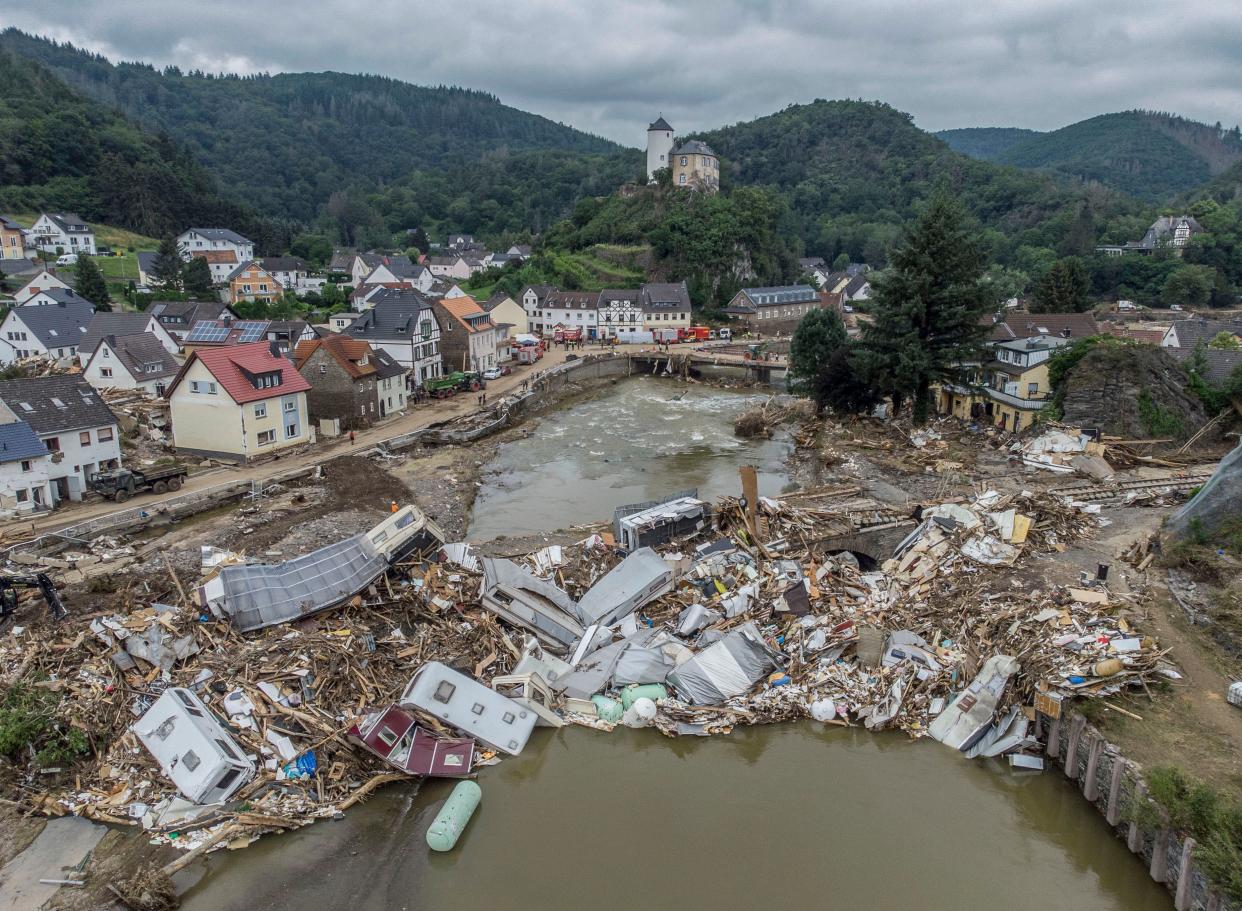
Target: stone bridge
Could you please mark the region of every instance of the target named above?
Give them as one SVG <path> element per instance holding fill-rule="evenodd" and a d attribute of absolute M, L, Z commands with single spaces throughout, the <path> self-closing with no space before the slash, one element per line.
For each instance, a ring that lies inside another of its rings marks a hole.
<path fill-rule="evenodd" d="M 765 384 L 771 383 L 774 372 L 782 374 L 787 371 L 786 359 L 751 359 L 740 353 L 733 353 L 731 345 L 729 350 L 702 349 L 676 350 L 667 353 L 647 351 L 634 352 L 627 355 L 631 365 L 631 373 L 643 373 L 657 375 L 681 375 L 700 376 L 702 367 L 736 368 L 747 371 L 755 381 Z"/>

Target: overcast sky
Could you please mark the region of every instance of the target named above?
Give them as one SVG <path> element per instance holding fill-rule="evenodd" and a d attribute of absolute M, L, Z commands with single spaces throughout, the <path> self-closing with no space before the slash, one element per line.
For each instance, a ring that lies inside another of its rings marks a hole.
<path fill-rule="evenodd" d="M 8 5 L 0 23 L 84 46 L 113 58 L 230 72 L 333 71 L 378 73 L 421 84 L 454 84 L 491 92 L 510 104 L 637 147 L 645 142 L 645 125 L 662 112 L 679 133 L 714 128 L 820 98 L 877 98 L 912 114 L 929 131 L 962 126 L 1017 126 L 1049 130 L 1100 113 L 1136 108 L 1160 109 L 1228 127 L 1242 120 L 1242 12 L 1238 0 L 811 0 L 537 0 L 413 3 L 408 0 L 306 0 L 291 2 L 144 0 L 63 0 L 57 3 Z"/>

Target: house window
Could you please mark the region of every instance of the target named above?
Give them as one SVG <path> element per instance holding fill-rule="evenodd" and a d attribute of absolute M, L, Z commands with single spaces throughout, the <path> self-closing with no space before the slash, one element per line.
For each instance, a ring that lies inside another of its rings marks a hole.
<path fill-rule="evenodd" d="M 684 173 L 679 176 L 679 183 L 683 185 L 687 184 L 687 177 Z"/>
<path fill-rule="evenodd" d="M 257 442 L 259 446 L 274 444 L 276 437 L 274 430 L 266 430 L 261 432 L 257 436 Z"/>
<path fill-rule="evenodd" d="M 687 156 L 680 156 L 680 165 L 685 167 L 688 163 Z"/>
<path fill-rule="evenodd" d="M 286 425 L 286 439 L 290 439 L 295 438 L 298 434 L 298 425 L 295 423 Z"/>
<path fill-rule="evenodd" d="M 48 450 L 52 452 L 60 452 L 60 445 L 58 437 L 50 437 L 44 441 Z"/>
<path fill-rule="evenodd" d="M 91 437 L 89 431 L 82 431 L 79 435 L 79 443 L 83 446 L 89 446 L 91 443 Z"/>
<path fill-rule="evenodd" d="M 112 427 L 102 428 L 97 430 L 97 440 L 101 443 L 112 441 L 114 437 L 114 433 Z"/>
<path fill-rule="evenodd" d="M 107 367 L 103 367 L 100 371 L 102 378 L 111 378 L 113 375 L 112 369 Z"/>
<path fill-rule="evenodd" d="M 207 394 L 213 395 L 217 394 L 217 386 L 215 382 L 199 381 L 191 381 L 190 388 L 192 393 Z"/>
<path fill-rule="evenodd" d="M 29 493 L 27 489 L 17 489 L 15 492 L 16 501 L 19 503 L 24 503 L 28 501 Z"/>
<path fill-rule="evenodd" d="M 382 726 L 377 735 L 379 740 L 388 746 L 393 746 L 396 742 L 398 738 L 397 733 L 387 726 Z"/>
<path fill-rule="evenodd" d="M 1037 394 L 1039 390 L 1039 384 L 1036 382 L 1029 382 L 1027 390 L 1028 397 L 1033 396 Z"/>
<path fill-rule="evenodd" d="M 289 412 L 294 412 L 296 409 L 296 400 L 288 400 L 284 402 L 284 411 L 288 413 Z"/>
<path fill-rule="evenodd" d="M 21 460 L 21 472 L 30 472 L 33 468 L 33 464 L 31 460 Z"/>
<path fill-rule="evenodd" d="M 254 417 L 257 419 L 265 418 L 267 415 L 267 410 L 266 403 L 259 403 L 254 406 Z"/>

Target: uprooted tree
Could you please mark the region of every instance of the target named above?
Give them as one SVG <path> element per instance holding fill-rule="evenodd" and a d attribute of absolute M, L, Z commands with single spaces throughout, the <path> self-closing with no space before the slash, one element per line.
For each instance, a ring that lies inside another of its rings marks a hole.
<path fill-rule="evenodd" d="M 977 355 L 988 328 L 984 318 L 993 311 L 997 303 L 995 291 L 984 280 L 983 256 L 969 229 L 965 210 L 943 190 L 937 191 L 906 230 L 901 244 L 891 257 L 892 266 L 874 284 L 869 306 L 874 319 L 865 329 L 857 354 L 857 364 L 875 393 L 892 396 L 895 412 L 907 398 L 912 401 L 915 424 L 925 422 L 930 410 L 930 388 L 934 382 L 953 380 L 958 364 Z"/>

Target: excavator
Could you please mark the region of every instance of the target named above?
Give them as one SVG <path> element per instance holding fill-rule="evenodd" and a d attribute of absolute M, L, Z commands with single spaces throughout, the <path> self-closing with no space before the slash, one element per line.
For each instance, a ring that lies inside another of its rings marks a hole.
<path fill-rule="evenodd" d="M 41 572 L 29 574 L 0 574 L 0 622 L 6 620 L 14 614 L 18 605 L 19 591 L 33 589 L 39 589 L 54 619 L 60 620 L 67 616 L 67 611 L 51 580 L 47 574 Z"/>

